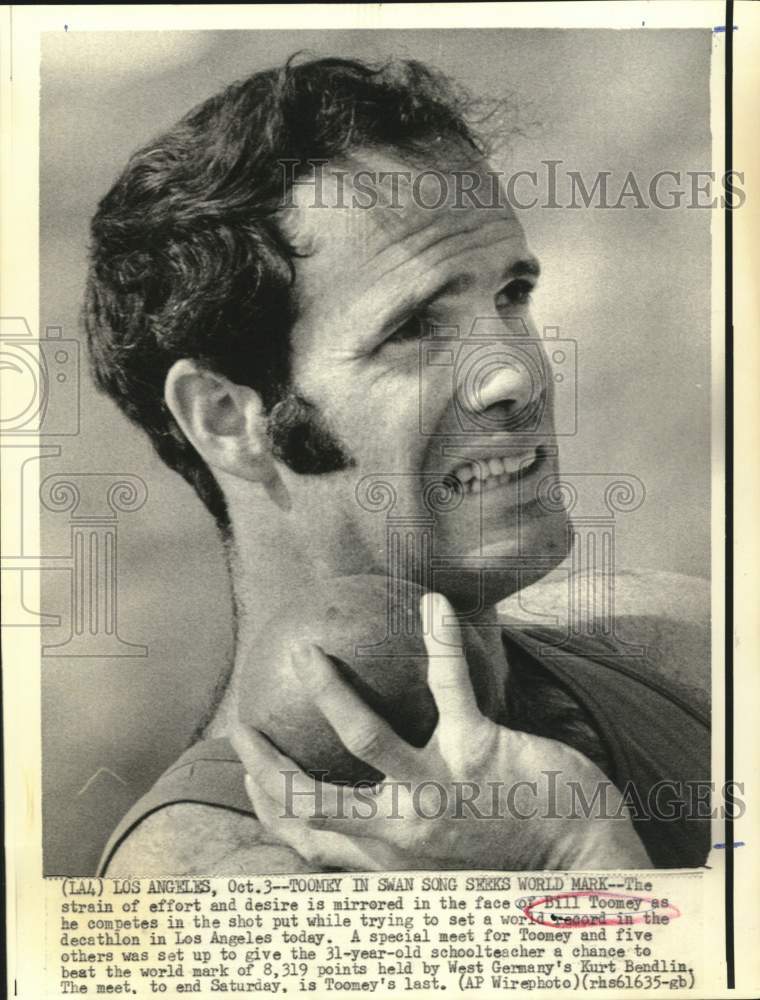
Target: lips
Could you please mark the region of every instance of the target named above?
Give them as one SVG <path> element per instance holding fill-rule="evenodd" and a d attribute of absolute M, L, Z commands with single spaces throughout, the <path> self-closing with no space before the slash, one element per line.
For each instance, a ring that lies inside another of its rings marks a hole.
<path fill-rule="evenodd" d="M 503 455 L 484 456 L 475 461 L 462 464 L 455 468 L 451 473 L 462 485 L 465 494 L 473 494 L 493 490 L 500 486 L 515 482 L 529 473 L 544 456 L 540 448 L 532 447 L 520 452 L 513 452 Z"/>

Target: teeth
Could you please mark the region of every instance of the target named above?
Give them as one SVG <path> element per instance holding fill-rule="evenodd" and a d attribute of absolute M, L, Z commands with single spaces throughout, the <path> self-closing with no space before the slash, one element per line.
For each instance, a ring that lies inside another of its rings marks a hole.
<path fill-rule="evenodd" d="M 488 458 L 465 464 L 454 470 L 453 474 L 465 486 L 468 493 L 478 493 L 482 491 L 489 491 L 514 479 L 516 475 L 527 468 L 535 462 L 538 456 L 535 448 L 531 448 L 522 453 Z"/>
<path fill-rule="evenodd" d="M 504 459 L 504 471 L 506 472 L 513 473 L 519 471 L 526 458 L 525 456 L 513 456 Z"/>

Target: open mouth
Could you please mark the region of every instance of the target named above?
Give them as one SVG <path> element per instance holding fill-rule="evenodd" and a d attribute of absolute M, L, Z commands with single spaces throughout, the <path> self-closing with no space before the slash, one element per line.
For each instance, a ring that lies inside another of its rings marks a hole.
<path fill-rule="evenodd" d="M 523 479 L 535 470 L 545 457 L 544 453 L 540 447 L 532 447 L 518 453 L 498 456 L 490 456 L 460 465 L 453 470 L 452 474 L 462 485 L 465 495 L 486 492 Z"/>

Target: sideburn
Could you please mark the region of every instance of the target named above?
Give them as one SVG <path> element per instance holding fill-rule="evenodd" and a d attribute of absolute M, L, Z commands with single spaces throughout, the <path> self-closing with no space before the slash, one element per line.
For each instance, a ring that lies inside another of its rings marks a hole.
<path fill-rule="evenodd" d="M 288 466 L 294 473 L 304 475 L 318 475 L 341 471 L 354 467 L 355 461 L 330 429 L 320 409 L 294 391 L 290 390 L 272 409 L 268 419 L 268 430 L 274 456 Z"/>

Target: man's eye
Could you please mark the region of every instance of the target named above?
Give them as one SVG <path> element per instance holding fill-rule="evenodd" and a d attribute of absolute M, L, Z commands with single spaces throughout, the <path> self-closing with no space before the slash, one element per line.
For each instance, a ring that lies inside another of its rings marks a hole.
<path fill-rule="evenodd" d="M 495 302 L 497 308 L 520 306 L 529 305 L 534 287 L 533 283 L 525 279 L 519 278 L 509 282 L 496 297 Z"/>
<path fill-rule="evenodd" d="M 405 342 L 419 340 L 423 335 L 423 322 L 419 316 L 414 315 L 410 317 L 389 336 L 384 342 L 384 344 L 404 343 Z"/>

